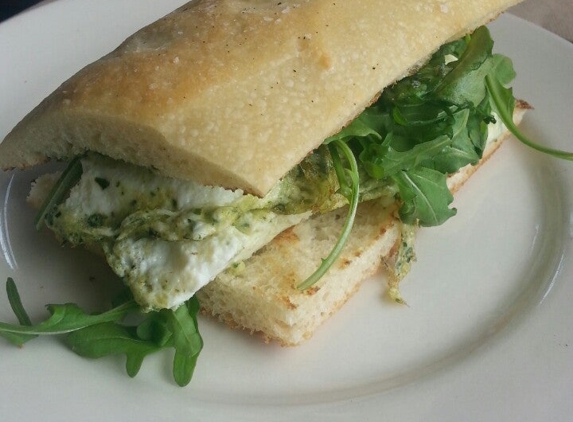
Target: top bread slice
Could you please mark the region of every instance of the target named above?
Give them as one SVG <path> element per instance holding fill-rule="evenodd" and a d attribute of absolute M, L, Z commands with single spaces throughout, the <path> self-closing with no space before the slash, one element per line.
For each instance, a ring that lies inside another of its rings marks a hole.
<path fill-rule="evenodd" d="M 62 85 L 19 123 L 0 145 L 0 167 L 4 169 L 28 167 L 50 159 L 65 159 L 88 150 L 156 169 L 160 174 L 263 195 L 287 172 L 310 152 L 360 113 L 384 87 L 405 76 L 422 63 L 443 43 L 458 38 L 494 18 L 519 0 L 400 0 L 295 0 L 195 0 L 137 32 L 111 53 L 83 69 Z"/>

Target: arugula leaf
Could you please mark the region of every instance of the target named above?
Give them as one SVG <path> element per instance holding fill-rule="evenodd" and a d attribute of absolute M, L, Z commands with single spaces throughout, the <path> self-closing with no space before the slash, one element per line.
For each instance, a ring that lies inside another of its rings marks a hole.
<path fill-rule="evenodd" d="M 428 160 L 430 160 L 438 155 L 447 147 L 451 144 L 451 139 L 447 136 L 441 136 L 430 141 L 418 144 L 406 151 L 397 151 L 393 145 L 393 137 L 390 133 L 382 145 L 377 145 L 371 144 L 365 147 L 364 151 L 360 155 L 361 161 L 368 173 L 379 179 L 386 177 L 390 177 L 401 171 L 409 170 L 418 167 Z"/>
<path fill-rule="evenodd" d="M 88 314 L 75 304 L 46 305 L 51 315 L 47 320 L 36 325 L 32 324 L 20 301 L 20 297 L 13 280 L 9 278 L 6 284 L 9 300 L 20 325 L 0 323 L 0 336 L 19 346 L 39 335 L 67 335 L 66 340 L 72 351 L 81 356 L 91 358 L 99 358 L 110 355 L 122 354 L 126 355 L 126 371 L 132 378 L 138 373 L 145 357 L 166 348 L 175 348 L 173 371 L 174 379 L 178 385 L 183 386 L 190 382 L 198 356 L 204 344 L 198 331 L 197 315 L 200 308 L 198 301 L 193 297 L 175 311 L 166 309 L 156 312 L 142 313 L 140 308 L 130 296 L 123 295 L 120 303 L 110 310 L 97 314 Z M 128 316 L 137 317 L 141 320 L 139 325 L 125 325 L 121 322 Z"/>
<path fill-rule="evenodd" d="M 376 113 L 370 113 L 367 109 L 349 124 L 336 134 L 326 139 L 323 144 L 327 145 L 336 141 L 343 141 L 355 137 L 367 137 L 372 136 L 376 139 L 381 139 L 380 135 L 373 126 L 375 123 L 378 117 Z"/>
<path fill-rule="evenodd" d="M 449 209 L 449 204 L 453 201 L 453 197 L 446 184 L 446 175 L 430 168 L 420 167 L 407 172 L 403 171 L 395 175 L 393 178 L 398 185 L 403 204 L 399 211 L 401 220 L 407 224 L 415 224 L 418 220 L 421 226 L 433 226 L 440 225 L 452 216 L 456 214 L 456 209 Z"/>
<path fill-rule="evenodd" d="M 166 347 L 169 343 L 172 337 L 172 332 L 166 319 L 161 312 L 153 312 L 146 314 L 146 318 L 136 327 L 136 331 L 135 333 L 139 339 L 152 342 L 162 347 Z"/>
<path fill-rule="evenodd" d="M 340 192 L 349 200 L 349 207 L 342 231 L 335 245 L 332 250 L 313 274 L 297 286 L 297 289 L 302 290 L 307 289 L 316 283 L 328 270 L 334 263 L 342 251 L 346 243 L 352 229 L 359 201 L 359 175 L 357 162 L 352 151 L 346 143 L 339 139 L 332 138 L 328 140 L 329 149 L 331 153 L 340 184 Z M 350 168 L 348 169 L 343 168 L 338 151 L 342 152 L 347 161 Z"/>
<path fill-rule="evenodd" d="M 107 322 L 86 327 L 73 332 L 69 334 L 66 340 L 72 351 L 81 356 L 94 359 L 117 354 L 125 354 L 127 359 L 126 364 L 126 372 L 131 377 L 136 376 L 140 369 L 144 358 L 150 354 L 158 351 L 162 348 L 151 341 L 149 341 L 139 339 L 132 328 L 119 325 L 112 322 Z"/>
<path fill-rule="evenodd" d="M 47 216 L 53 211 L 54 207 L 61 203 L 64 198 L 69 191 L 80 179 L 83 171 L 81 163 L 81 157 L 77 156 L 71 161 L 49 193 L 48 198 L 43 204 L 35 219 L 34 223 L 37 230 L 41 229 Z"/>
<path fill-rule="evenodd" d="M 139 307 L 132 301 L 108 311 L 100 314 L 87 314 L 75 304 L 70 303 L 66 304 L 51 304 L 46 306 L 51 315 L 48 319 L 37 325 L 33 325 L 29 326 L 0 323 L 0 331 L 18 334 L 47 335 L 53 335 L 64 334 L 93 325 L 105 322 L 120 320 L 128 314 Z"/>
<path fill-rule="evenodd" d="M 454 68 L 443 79 L 437 87 L 435 91 L 436 97 L 444 101 L 460 106 L 464 106 L 469 104 L 476 105 L 480 103 L 486 94 L 486 89 L 482 79 L 491 71 L 492 61 L 487 59 L 492 58 L 493 41 L 487 28 L 483 26 L 474 31 L 466 48 L 458 61 L 454 62 Z"/>
<path fill-rule="evenodd" d="M 493 63 L 490 75 L 495 75 L 502 85 L 506 85 L 510 83 L 516 76 L 512 61 L 507 57 L 500 54 L 493 54 L 492 59 Z"/>
<path fill-rule="evenodd" d="M 29 326 L 33 325 L 27 313 L 24 308 L 20 298 L 20 296 L 14 281 L 11 277 L 8 277 L 6 284 L 6 289 L 8 298 L 12 309 L 21 325 Z"/>
<path fill-rule="evenodd" d="M 176 311 L 171 311 L 165 312 L 168 319 L 171 325 L 173 334 L 173 345 L 175 352 L 173 366 L 173 375 L 178 385 L 183 386 L 187 385 L 191 380 L 195 367 L 199 353 L 203 346 L 203 341 L 197 330 L 197 321 L 196 316 L 199 309 L 199 305 L 197 300 L 193 298 L 184 305 L 179 307 Z"/>
<path fill-rule="evenodd" d="M 12 309 L 18 320 L 21 325 L 28 326 L 32 325 L 31 321 L 21 302 L 20 296 L 13 279 L 8 277 L 6 284 L 6 290 L 8 299 Z M 0 331 L 0 337 L 4 338 L 13 344 L 20 347 L 26 342 L 38 336 L 35 335 L 29 335 Z"/>
<path fill-rule="evenodd" d="M 470 113 L 468 109 L 463 109 L 455 114 L 455 122 L 453 128 L 453 134 L 449 144 L 444 147 L 441 151 L 429 160 L 424 163 L 425 166 L 430 167 L 445 174 L 449 174 L 454 172 L 468 164 L 473 164 L 478 163 L 483 147 L 479 150 L 475 146 L 471 138 L 470 131 L 468 130 L 470 123 Z"/>
<path fill-rule="evenodd" d="M 524 135 L 513 122 L 513 113 L 515 105 L 515 99 L 511 88 L 504 87 L 501 81 L 494 75 L 490 73 L 485 79 L 487 87 L 492 99 L 492 106 L 505 125 L 519 141 L 531 148 L 557 158 L 573 161 L 573 152 L 554 149 L 538 144 Z"/>

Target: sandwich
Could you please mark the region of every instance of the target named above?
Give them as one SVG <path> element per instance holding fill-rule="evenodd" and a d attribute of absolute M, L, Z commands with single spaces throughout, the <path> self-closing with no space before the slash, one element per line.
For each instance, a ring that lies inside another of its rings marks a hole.
<path fill-rule="evenodd" d="M 78 326 L 70 339 L 74 351 L 94 358 L 110 352 L 90 352 L 85 345 L 88 329 L 108 329 L 135 308 L 149 317 L 144 330 L 121 332 L 156 345 L 172 345 L 176 350 L 175 366 L 187 367 L 178 383 L 188 383 L 201 346 L 196 317 L 197 309 L 224 322 L 289 346 L 305 341 L 381 266 L 389 271 L 389 293 L 394 300 L 402 302 L 398 286 L 414 258 L 413 241 L 418 226 L 438 226 L 453 216 L 452 195 L 516 127 L 528 105 L 515 100 L 506 86 L 514 76 L 510 59 L 492 52 L 493 42 L 485 25 L 518 1 L 504 0 L 442 2 L 427 0 L 389 2 L 380 0 L 328 1 L 194 0 L 134 34 L 112 52 L 76 73 L 30 112 L 0 144 L 0 165 L 3 170 L 24 169 L 51 160 L 67 162 L 65 171 L 36 179 L 28 201 L 39 210 L 36 226 L 50 228 L 62 244 L 85 247 L 100 254 L 129 289 L 128 306 L 112 316 Z M 128 357 L 128 374 L 136 374 L 148 349 L 135 357 L 120 348 Z M 192 320 L 190 342 L 175 327 L 183 314 Z M 159 340 L 148 331 L 161 325 Z M 20 331 L 27 336 L 42 333 L 26 328 Z"/>

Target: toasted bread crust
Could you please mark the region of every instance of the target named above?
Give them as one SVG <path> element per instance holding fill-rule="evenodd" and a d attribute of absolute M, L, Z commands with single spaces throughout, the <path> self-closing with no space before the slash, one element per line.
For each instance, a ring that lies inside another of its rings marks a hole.
<path fill-rule="evenodd" d="M 457 38 L 492 19 L 518 0 L 462 0 L 447 3 L 436 0 L 359 0 L 349 1 L 313 0 L 272 2 L 259 0 L 195 0 L 136 33 L 110 54 L 80 71 L 40 104 L 11 132 L 0 146 L 0 168 L 28 167 L 52 158 L 66 158 L 88 149 L 141 165 L 156 168 L 161 174 L 263 195 L 287 172 L 312 150 L 361 112 L 384 87 L 401 78 L 423 62 L 444 42 Z"/>
<path fill-rule="evenodd" d="M 205 313 L 213 315 L 234 328 L 242 328 L 263 337 L 265 341 L 276 340 L 284 346 L 294 346 L 309 338 L 323 322 L 338 310 L 358 289 L 360 282 L 376 272 L 383 256 L 387 255 L 399 238 L 399 224 L 394 216 L 395 206 L 384 209 L 375 201 L 360 206 L 351 238 L 338 262 L 317 284 L 308 290 L 300 291 L 295 287 L 315 270 L 320 261 L 331 249 L 341 228 L 346 210 L 339 210 L 313 218 L 296 226 L 284 236 L 280 236 L 248 260 L 243 271 L 239 273 L 227 271 L 196 294 Z"/>

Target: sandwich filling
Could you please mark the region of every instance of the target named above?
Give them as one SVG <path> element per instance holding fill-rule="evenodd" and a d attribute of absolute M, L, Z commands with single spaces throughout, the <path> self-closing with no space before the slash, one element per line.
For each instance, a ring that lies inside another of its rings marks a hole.
<path fill-rule="evenodd" d="M 505 128 L 496 117 L 492 100 L 485 81 L 488 75 L 503 85 L 515 76 L 509 59 L 492 53 L 493 43 L 486 28 L 482 27 L 469 36 L 443 46 L 414 74 L 385 89 L 376 102 L 339 133 L 329 138 L 289 173 L 263 198 L 217 187 L 202 186 L 194 182 L 160 177 L 152 171 L 92 153 L 87 154 L 73 164 L 80 167 L 80 176 L 63 201 L 48 206 L 42 218 L 64 243 L 100 247 L 113 270 L 126 282 L 138 303 L 146 310 L 178 307 L 223 271 L 233 269 L 284 230 L 315 214 L 329 211 L 353 202 L 381 198 L 400 203 L 400 217 L 404 224 L 430 226 L 439 225 L 456 213 L 450 206 L 453 199 L 446 185 L 446 177 L 467 165 L 478 163 L 488 142 L 493 142 Z"/>

